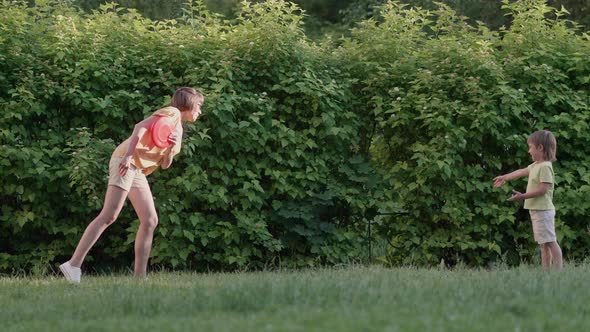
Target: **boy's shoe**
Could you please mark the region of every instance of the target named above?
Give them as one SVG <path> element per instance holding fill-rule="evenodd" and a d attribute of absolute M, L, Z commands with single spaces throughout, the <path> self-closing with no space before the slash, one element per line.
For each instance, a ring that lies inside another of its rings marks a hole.
<path fill-rule="evenodd" d="M 81 269 L 73 266 L 68 262 L 64 263 L 59 266 L 60 270 L 64 276 L 67 280 L 73 283 L 80 283 L 81 273 Z"/>

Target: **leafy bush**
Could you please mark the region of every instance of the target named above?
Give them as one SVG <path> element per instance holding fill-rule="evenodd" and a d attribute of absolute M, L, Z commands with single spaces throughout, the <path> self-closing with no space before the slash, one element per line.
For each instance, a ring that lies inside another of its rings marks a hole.
<path fill-rule="evenodd" d="M 0 271 L 31 271 L 38 273 L 68 257 L 88 223 L 101 209 L 110 152 L 130 134 L 132 125 L 165 104 L 178 86 L 194 86 L 206 92 L 205 113 L 199 122 L 187 125 L 183 148 L 172 169 L 149 176 L 160 218 L 151 261 L 164 267 L 199 269 L 253 269 L 282 264 L 298 267 L 366 260 L 368 223 L 373 221 L 372 235 L 389 249 L 380 259 L 389 264 L 433 264 L 441 262 L 483 265 L 500 260 L 513 264 L 532 259 L 535 252 L 527 213 L 519 205 L 505 202 L 511 188 L 492 190 L 492 177 L 531 163 L 526 151 L 526 135 L 543 127 L 554 131 L 558 140 L 557 185 L 554 198 L 558 208 L 557 233 L 567 259 L 583 259 L 590 243 L 584 216 L 590 180 L 586 172 L 590 68 L 588 36 L 542 0 L 504 1 L 504 10 L 513 17 L 511 27 L 494 33 L 482 25 L 475 26 L 442 3 L 434 12 L 388 1 L 379 10 L 381 17 L 360 22 L 338 45 L 312 43 L 304 36 L 299 8 L 288 1 L 244 2 L 231 24 L 206 11 L 203 1 L 189 1 L 178 20 L 154 21 L 110 3 L 89 14 L 78 12 L 66 1 L 37 1 L 34 7 L 20 1 L 0 1 L 0 165 Z M 87 268 L 129 266 L 138 219 L 128 206 L 90 253 Z M 523 191 L 525 180 L 511 184 Z"/>
<path fill-rule="evenodd" d="M 0 270 L 29 270 L 68 258 L 88 222 L 99 212 L 105 191 L 108 158 L 115 146 L 129 135 L 132 125 L 163 105 L 178 86 L 194 86 L 203 90 L 207 97 L 203 121 L 188 125 L 183 151 L 170 171 L 157 171 L 150 179 L 161 221 L 154 240 L 153 262 L 167 267 L 204 269 L 255 268 L 269 264 L 308 265 L 346 262 L 360 259 L 364 244 L 362 237 L 367 216 L 376 209 L 372 193 L 377 184 L 374 173 L 357 149 L 359 120 L 347 106 L 352 97 L 346 81 L 338 81 L 338 67 L 328 62 L 329 52 L 305 40 L 296 6 L 279 1 L 243 5 L 236 25 L 226 25 L 204 9 L 202 1 L 189 2 L 180 21 L 153 21 L 109 3 L 87 16 L 60 2 L 40 2 L 29 8 L 23 2 L 1 3 L 0 85 L 2 166 L 0 201 L 2 210 Z M 107 264 L 128 265 L 132 259 L 132 243 L 138 222 L 131 208 L 125 208 L 117 223 L 108 230 L 88 257 L 95 269 Z"/>
<path fill-rule="evenodd" d="M 388 234 L 389 251 L 385 258 L 390 263 L 434 264 L 442 259 L 451 263 L 459 261 L 479 266 L 502 258 L 512 264 L 531 259 L 534 251 L 528 216 L 521 206 L 505 202 L 510 189 L 492 190 L 491 181 L 494 176 L 528 165 L 531 161 L 527 154 L 526 136 L 536 130 L 549 127 L 558 138 L 557 186 L 555 197 L 558 209 L 557 232 L 567 258 L 583 258 L 587 251 L 589 237 L 579 218 L 588 199 L 588 184 L 584 166 L 588 109 L 588 59 L 587 35 L 577 35 L 572 23 L 566 20 L 549 20 L 547 14 L 560 16 L 564 13 L 548 7 L 543 1 L 527 0 L 504 5 L 515 21 L 510 29 L 495 34 L 482 26 L 472 27 L 447 6 L 439 3 L 439 9 L 432 13 L 391 2 L 381 7 L 382 21 L 369 20 L 360 25 L 338 53 L 359 82 L 356 89 L 364 92 L 357 103 L 367 105 L 365 114 L 375 122 L 371 150 L 377 168 L 381 170 L 388 184 L 393 205 L 406 213 L 381 218 L 378 225 L 381 234 Z M 525 190 L 526 182 L 514 182 L 515 189 Z"/>

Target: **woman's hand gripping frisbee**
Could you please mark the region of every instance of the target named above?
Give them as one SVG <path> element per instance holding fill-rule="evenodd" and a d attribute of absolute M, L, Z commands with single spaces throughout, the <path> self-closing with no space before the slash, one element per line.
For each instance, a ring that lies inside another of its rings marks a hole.
<path fill-rule="evenodd" d="M 164 116 L 162 116 L 155 120 L 150 129 L 152 138 L 154 145 L 160 148 L 166 148 L 173 144 L 169 139 L 170 135 L 175 131 L 175 126 L 173 118 Z"/>

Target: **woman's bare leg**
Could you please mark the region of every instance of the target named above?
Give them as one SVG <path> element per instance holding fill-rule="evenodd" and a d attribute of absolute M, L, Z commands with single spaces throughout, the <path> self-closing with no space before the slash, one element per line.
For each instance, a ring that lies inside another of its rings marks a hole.
<path fill-rule="evenodd" d="M 135 245 L 135 254 L 134 277 L 145 277 L 147 273 L 147 265 L 151 250 L 154 231 L 158 223 L 158 218 L 154 203 L 153 197 L 150 188 L 131 188 L 129 194 L 129 198 L 137 214 L 140 221 L 140 225 L 136 236 Z"/>
<path fill-rule="evenodd" d="M 118 186 L 108 185 L 106 193 L 103 208 L 98 216 L 88 225 L 81 238 L 74 253 L 69 261 L 72 266 L 79 268 L 84 260 L 89 251 L 101 235 L 106 228 L 116 220 L 123 206 L 128 193 L 128 192 Z"/>

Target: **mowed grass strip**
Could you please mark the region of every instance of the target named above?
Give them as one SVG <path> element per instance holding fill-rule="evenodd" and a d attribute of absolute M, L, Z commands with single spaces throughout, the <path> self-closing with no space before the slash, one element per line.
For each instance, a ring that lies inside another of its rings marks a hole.
<path fill-rule="evenodd" d="M 452 271 L 446 270 L 409 268 L 355 267 L 287 272 L 227 273 L 204 274 L 152 272 L 147 280 L 136 280 L 129 276 L 86 276 L 81 285 L 72 285 L 57 277 L 35 278 L 0 278 L 0 319 L 3 331 L 143 331 L 149 329 L 155 331 L 407 331 L 575 331 L 590 330 L 590 315 L 588 310 L 590 266 L 586 264 L 578 266 L 569 265 L 563 273 L 545 273 L 538 267 L 500 268 L 489 270 L 456 269 Z"/>

